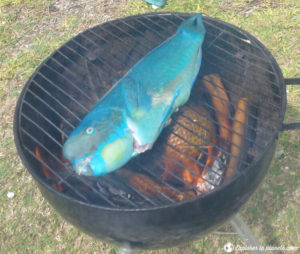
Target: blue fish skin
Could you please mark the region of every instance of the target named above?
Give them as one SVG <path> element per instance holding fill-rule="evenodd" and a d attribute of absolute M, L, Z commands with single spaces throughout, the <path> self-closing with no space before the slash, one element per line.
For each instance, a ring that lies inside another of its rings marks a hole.
<path fill-rule="evenodd" d="M 168 122 L 172 113 L 188 100 L 192 87 L 200 68 L 202 53 L 202 44 L 205 34 L 205 28 L 199 13 L 181 23 L 176 33 L 149 53 L 133 66 L 108 92 L 83 119 L 77 127 L 73 130 L 63 146 L 63 154 L 72 164 L 77 174 L 92 176 L 100 176 L 117 169 L 125 164 L 130 158 L 151 148 L 162 130 Z"/>
<path fill-rule="evenodd" d="M 166 0 L 145 0 L 147 3 L 155 5 L 161 7 L 165 5 Z"/>

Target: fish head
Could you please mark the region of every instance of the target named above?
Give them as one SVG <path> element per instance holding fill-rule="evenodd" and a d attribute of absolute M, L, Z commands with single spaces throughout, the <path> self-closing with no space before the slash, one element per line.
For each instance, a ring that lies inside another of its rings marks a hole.
<path fill-rule="evenodd" d="M 71 133 L 63 147 L 63 154 L 66 159 L 70 161 L 77 174 L 89 176 L 100 176 L 110 172 L 122 166 L 130 159 L 133 152 L 133 141 L 131 133 L 127 127 L 126 124 L 123 112 L 115 109 L 110 109 L 100 113 L 93 111 L 91 111 Z"/>
<path fill-rule="evenodd" d="M 206 31 L 202 18 L 200 14 L 195 14 L 195 15 L 187 19 L 182 22 L 178 29 L 178 32 L 182 32 L 192 38 L 190 39 L 197 40 L 198 42 L 202 42 L 205 35 Z"/>

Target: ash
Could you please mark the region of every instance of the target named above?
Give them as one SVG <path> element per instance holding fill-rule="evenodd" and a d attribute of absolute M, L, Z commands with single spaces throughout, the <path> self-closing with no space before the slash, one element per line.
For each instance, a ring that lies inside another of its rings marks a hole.
<path fill-rule="evenodd" d="M 197 191 L 200 193 L 211 191 L 221 184 L 225 171 L 227 167 L 228 159 L 228 155 L 227 155 L 223 153 L 219 152 L 218 156 L 214 161 L 211 167 L 207 169 L 204 175 L 203 176 L 204 181 L 198 183 L 197 186 Z"/>

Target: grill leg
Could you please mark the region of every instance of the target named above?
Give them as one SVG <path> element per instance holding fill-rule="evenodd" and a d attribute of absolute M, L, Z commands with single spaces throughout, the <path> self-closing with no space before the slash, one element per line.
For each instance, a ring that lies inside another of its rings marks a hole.
<path fill-rule="evenodd" d="M 254 254 L 260 253 L 259 254 L 263 253 L 267 253 L 263 250 L 263 246 L 261 246 L 257 239 L 254 235 L 251 230 L 245 222 L 239 213 L 235 214 L 230 220 L 230 223 L 234 229 L 240 236 L 245 243 L 246 243 L 248 247 L 253 247 L 253 250 L 250 251 Z"/>

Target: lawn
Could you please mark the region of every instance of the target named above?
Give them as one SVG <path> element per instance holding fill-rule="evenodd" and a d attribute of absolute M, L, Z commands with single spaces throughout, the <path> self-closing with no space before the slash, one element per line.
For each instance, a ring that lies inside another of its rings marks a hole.
<path fill-rule="evenodd" d="M 23 166 L 16 151 L 13 139 L 12 123 L 15 104 L 25 82 L 47 56 L 71 37 L 90 27 L 118 17 L 155 11 L 141 0 L 100 0 L 96 1 L 70 0 L 0 0 L 0 116 L 1 120 L 0 129 L 1 136 L 0 155 L 0 253 L 99 253 L 110 254 L 118 252 L 118 248 L 95 239 L 79 231 L 60 217 L 40 194 L 31 176 Z M 293 0 L 205 0 L 167 0 L 167 6 L 156 11 L 197 12 L 224 20 L 244 29 L 259 39 L 271 52 L 280 66 L 285 77 L 300 77 L 300 4 Z M 276 155 L 265 179 L 247 204 L 242 208 L 241 213 L 263 246 L 300 246 L 299 172 L 300 166 L 300 130 L 280 133 Z M 211 234 L 196 241 L 174 248 L 140 253 L 224 253 L 223 246 L 228 242 L 243 246 L 244 244 L 236 234 L 231 234 L 233 230 L 228 223 L 218 230 L 224 234 Z M 288 100 L 286 122 L 300 120 L 300 86 L 288 86 Z M 7 197 L 9 192 L 15 193 L 12 198 Z"/>

